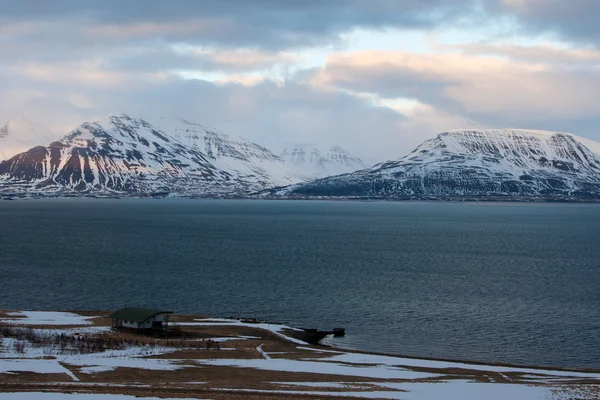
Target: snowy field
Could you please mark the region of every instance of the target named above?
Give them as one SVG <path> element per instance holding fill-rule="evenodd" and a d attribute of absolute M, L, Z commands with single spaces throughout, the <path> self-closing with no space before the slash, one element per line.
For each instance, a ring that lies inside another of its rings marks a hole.
<path fill-rule="evenodd" d="M 5 317 L 0 320 L 0 399 L 39 399 L 128 400 L 132 391 L 141 399 L 169 398 L 169 393 L 193 394 L 192 398 L 229 399 L 233 394 L 239 398 L 258 399 L 267 397 L 280 399 L 351 398 L 419 400 L 440 399 L 460 400 L 499 399 L 600 399 L 600 373 L 589 372 L 476 365 L 466 363 L 434 361 L 357 353 L 312 346 L 290 336 L 295 330 L 284 325 L 245 322 L 219 319 L 203 320 L 191 318 L 177 322 L 178 330 L 185 332 L 185 339 L 160 339 L 111 331 L 108 326 L 98 325 L 97 318 L 70 313 L 24 311 L 17 313 L 4 313 Z"/>
<path fill-rule="evenodd" d="M 92 323 L 89 320 L 95 317 L 85 317 L 77 314 L 64 312 L 34 311 L 21 311 L 17 312 L 8 313 L 9 318 L 0 319 L 0 322 L 12 324 L 27 325 L 89 325 Z"/>

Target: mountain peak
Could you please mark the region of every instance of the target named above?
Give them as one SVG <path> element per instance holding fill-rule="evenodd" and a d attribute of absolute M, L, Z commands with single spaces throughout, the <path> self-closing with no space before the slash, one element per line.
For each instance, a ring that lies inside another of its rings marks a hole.
<path fill-rule="evenodd" d="M 504 128 L 500 129 L 496 128 L 484 128 L 482 129 L 455 129 L 446 131 L 441 133 L 441 135 L 446 134 L 455 134 L 460 135 L 472 132 L 479 132 L 483 134 L 490 135 L 524 135 L 544 137 L 548 137 L 552 136 L 556 134 L 563 134 L 572 135 L 569 133 L 562 132 L 543 130 L 526 129 L 516 128 Z"/>
<path fill-rule="evenodd" d="M 202 196 L 237 195 L 274 186 L 281 186 L 305 180 L 306 176 L 299 169 L 289 165 L 265 147 L 241 138 L 232 138 L 204 128 L 200 125 L 177 119 L 170 120 L 162 119 L 157 124 L 122 113 L 113 113 L 93 122 L 84 122 L 61 139 L 48 141 L 46 146 L 30 146 L 29 150 L 0 163 L 0 190 L 11 190 L 29 192 L 104 192 L 141 194 L 166 191 L 185 195 Z"/>
<path fill-rule="evenodd" d="M 600 157 L 573 135 L 559 132 L 506 129 L 489 129 L 479 130 L 469 129 L 444 132 L 424 142 L 409 154 L 397 160 L 380 163 L 369 169 L 292 186 L 281 191 L 284 195 L 375 196 L 409 198 L 433 197 L 506 196 L 563 196 L 600 197 Z"/>
<path fill-rule="evenodd" d="M 306 172 L 308 176 L 314 179 L 332 175 L 336 175 L 350 172 L 365 168 L 365 163 L 358 157 L 353 155 L 348 151 L 337 145 L 323 145 L 305 144 L 297 144 L 284 149 L 279 155 L 285 162 L 295 166 Z"/>

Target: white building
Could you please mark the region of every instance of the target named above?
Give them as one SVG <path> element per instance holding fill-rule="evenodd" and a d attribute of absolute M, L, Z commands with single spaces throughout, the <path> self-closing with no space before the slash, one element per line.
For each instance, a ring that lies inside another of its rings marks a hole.
<path fill-rule="evenodd" d="M 112 327 L 119 329 L 130 329 L 139 332 L 168 331 L 169 314 L 173 313 L 170 311 L 163 311 L 156 309 L 133 307 L 127 307 L 119 310 L 110 315 L 112 322 Z"/>

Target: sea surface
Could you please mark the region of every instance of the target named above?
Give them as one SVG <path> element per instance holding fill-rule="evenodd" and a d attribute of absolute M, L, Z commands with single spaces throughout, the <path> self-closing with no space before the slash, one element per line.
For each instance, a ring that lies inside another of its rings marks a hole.
<path fill-rule="evenodd" d="M 346 327 L 347 337 L 334 340 L 340 347 L 421 357 L 433 357 L 535 365 L 600 368 L 600 205 L 588 204 L 303 201 L 145 200 L 56 199 L 0 202 L 0 309 L 110 309 L 134 305 L 224 317 L 240 316 L 285 322 L 298 327 L 321 328 Z"/>

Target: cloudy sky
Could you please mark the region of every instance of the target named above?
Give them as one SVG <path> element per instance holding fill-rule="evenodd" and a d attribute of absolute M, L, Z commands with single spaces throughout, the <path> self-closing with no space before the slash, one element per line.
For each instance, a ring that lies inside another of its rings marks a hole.
<path fill-rule="evenodd" d="M 375 159 L 400 157 L 417 144 L 442 130 L 477 127 L 511 127 L 567 131 L 600 141 L 600 23 L 600 1 L 592 0 L 149 0 L 0 0 L 0 117 L 8 118 L 29 99 L 50 99 L 105 113 L 124 112 L 142 116 L 152 115 L 179 116 L 263 143 L 337 143 Z"/>

